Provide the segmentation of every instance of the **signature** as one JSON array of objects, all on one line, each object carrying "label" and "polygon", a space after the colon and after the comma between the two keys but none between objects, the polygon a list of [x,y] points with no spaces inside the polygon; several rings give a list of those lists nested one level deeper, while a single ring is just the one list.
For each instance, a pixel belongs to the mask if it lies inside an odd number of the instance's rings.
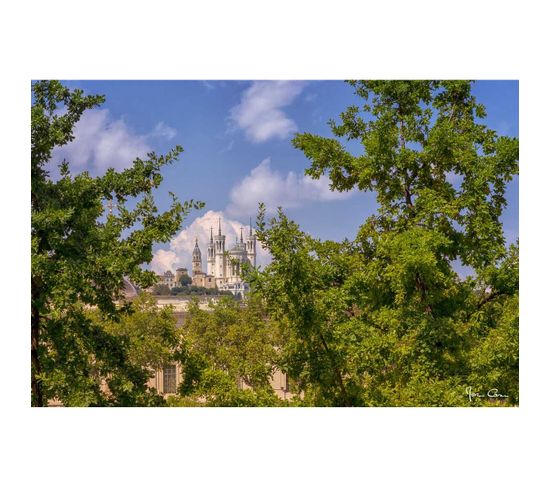
[{"label": "signature", "polygon": [[467,387],[466,392],[468,395],[470,403],[474,398],[508,398],[508,395],[503,394],[498,392],[498,388],[493,388],[489,390],[484,394],[483,393],[475,392],[472,391],[472,387]]}]

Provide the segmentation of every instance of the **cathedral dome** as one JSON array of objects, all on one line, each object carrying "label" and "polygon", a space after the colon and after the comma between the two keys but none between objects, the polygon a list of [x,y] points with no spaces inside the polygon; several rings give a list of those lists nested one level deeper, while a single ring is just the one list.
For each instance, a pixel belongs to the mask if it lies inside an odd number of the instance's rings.
[{"label": "cathedral dome", "polygon": [[229,250],[229,254],[233,255],[246,254],[246,248],[244,244],[242,243],[237,243]]},{"label": "cathedral dome", "polygon": [[235,245],[229,250],[229,254],[232,255],[246,255],[247,252],[246,247],[243,241],[243,234],[242,232],[243,228],[241,227],[240,243],[236,238]]}]

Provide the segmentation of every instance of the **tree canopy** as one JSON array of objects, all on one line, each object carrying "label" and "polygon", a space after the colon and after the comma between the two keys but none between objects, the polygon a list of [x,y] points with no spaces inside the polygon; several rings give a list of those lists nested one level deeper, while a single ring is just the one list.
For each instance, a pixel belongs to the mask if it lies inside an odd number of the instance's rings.
[{"label": "tree canopy", "polygon": [[[468,386],[479,392],[497,389],[503,397],[478,396],[473,399],[474,404],[518,404],[518,249],[515,244],[506,249],[500,217],[505,204],[506,185],[518,171],[519,146],[516,138],[504,137],[482,124],[486,109],[472,96],[470,81],[353,81],[349,82],[363,104],[347,108],[337,121],[330,121],[333,139],[307,133],[297,134],[292,143],[312,162],[306,173],[315,179],[328,174],[332,190],[348,191],[354,188],[375,192],[379,206],[377,212],[366,219],[353,242],[322,242],[305,234],[281,212],[267,223],[263,206],[258,217],[258,238],[271,253],[274,261],[262,272],[251,274],[252,288],[266,300],[269,313],[284,325],[287,335],[281,352],[286,361],[285,370],[298,381],[306,399],[316,405],[469,405]],[[452,266],[458,262],[471,267],[474,275],[462,280]],[[363,153],[355,157],[346,147],[346,141],[359,141]]]},{"label": "tree canopy", "polygon": [[[261,203],[257,223],[257,238],[273,258],[263,270],[244,266],[242,272],[252,291],[242,301],[223,296],[206,312],[192,299],[182,329],[177,329],[171,308],[159,310],[153,297],[145,293],[128,302],[123,292],[126,279],[144,290],[155,285],[155,275],[142,267],[152,259],[152,243],[169,241],[191,208],[200,208],[202,203],[173,199],[170,209],[159,214],[151,193],[162,183],[161,169],[177,159],[182,150],[179,146],[162,157],[151,153],[120,173],[111,168],[103,175],[71,174],[69,161],[61,161],[59,179],[49,177],[53,149],[72,141],[74,127],[84,111],[98,106],[105,99],[67,88],[54,81],[34,83],[32,113],[32,310],[31,323],[32,405],[41,406],[56,398],[65,405],[162,405],[165,399],[146,384],[153,371],[177,360],[183,372],[178,394],[168,401],[173,405],[242,406],[306,405],[313,406],[506,406],[519,404],[519,242],[506,246],[501,220],[507,185],[518,172],[519,143],[516,138],[501,136],[484,124],[485,108],[473,97],[471,81],[349,81],[359,103],[344,110],[337,121],[329,121],[332,137],[299,132],[291,143],[311,161],[305,173],[315,179],[327,174],[332,191],[356,190],[375,193],[379,207],[368,215],[354,237],[341,242],[323,241],[302,231],[281,209],[269,220]],[[293,395],[289,402],[278,399],[269,383],[277,368],[288,375]],[[157,283],[152,293],[219,294],[214,290],[191,286],[187,276],[174,290]],[[468,277],[457,274],[457,263],[472,270]],[[105,212],[106,202],[116,203],[116,212]],[[350,142],[362,150],[351,152]]]},{"label": "tree canopy", "polygon": [[183,274],[180,278],[179,282],[181,286],[187,286],[191,284],[192,283],[192,279],[189,275],[185,274]]},{"label": "tree canopy", "polygon": [[182,330],[182,353],[180,359],[183,371],[183,380],[178,391],[184,404],[215,406],[273,406],[281,404],[270,385],[270,380],[277,365],[279,337],[278,330],[267,318],[261,302],[252,297],[244,304],[227,295],[212,305],[210,310],[201,310],[197,300],[191,302],[185,324]]},{"label": "tree canopy", "polygon": [[[180,204],[175,195],[168,211],[158,213],[152,193],[162,182],[161,169],[176,160],[183,150],[179,145],[162,157],[150,152],[145,159],[136,158],[130,168],[118,172],[111,168],[104,175],[93,177],[87,173],[71,174],[70,162],[64,161],[59,165],[60,175],[58,179],[50,178],[49,169],[54,148],[68,143],[74,139],[73,130],[84,111],[99,106],[105,98],[98,95],[86,95],[80,90],[70,90],[57,81],[39,81],[32,84],[31,133],[32,291],[31,339],[32,383],[32,405],[42,406],[55,398],[65,404],[89,404],[103,401],[93,370],[98,361],[105,361],[102,367],[111,391],[115,392],[116,371],[132,366],[127,360],[128,352],[124,341],[104,329],[87,316],[87,309],[95,308],[107,319],[117,321],[129,308],[120,304],[125,277],[143,289],[154,284],[154,274],[143,269],[142,265],[151,261],[153,242],[167,242],[179,228],[190,208],[200,208],[203,204],[190,200]],[[143,377],[129,371],[129,380],[144,391]],[[141,393],[134,397],[124,396],[124,404],[140,403]],[[116,203],[116,213],[104,212],[107,201]]]}]

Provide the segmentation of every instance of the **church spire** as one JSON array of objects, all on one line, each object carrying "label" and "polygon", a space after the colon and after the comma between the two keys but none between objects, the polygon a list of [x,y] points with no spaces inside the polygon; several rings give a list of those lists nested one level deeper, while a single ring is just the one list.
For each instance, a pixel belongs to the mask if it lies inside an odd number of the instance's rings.
[{"label": "church spire", "polygon": [[252,235],[252,221],[250,216],[250,218],[249,234],[251,237]]},{"label": "church spire", "polygon": [[243,243],[243,228],[241,225],[240,230],[240,242]]},{"label": "church spire", "polygon": [[213,230],[212,225],[210,229],[211,231],[210,242],[213,243]]},{"label": "church spire", "polygon": [[198,243],[198,237],[196,237],[195,240],[195,245],[192,253],[193,259],[194,262],[195,260],[196,257],[199,261],[201,258],[201,254],[200,249]]},{"label": "church spire", "polygon": [[200,250],[198,243],[198,237],[196,237],[195,240],[195,245],[194,249],[192,253],[192,265],[193,275],[196,275],[202,273],[202,258]]},{"label": "church spire", "polygon": [[221,232],[221,217],[219,217],[219,226],[218,233],[219,231],[218,235],[220,236],[222,235]]}]

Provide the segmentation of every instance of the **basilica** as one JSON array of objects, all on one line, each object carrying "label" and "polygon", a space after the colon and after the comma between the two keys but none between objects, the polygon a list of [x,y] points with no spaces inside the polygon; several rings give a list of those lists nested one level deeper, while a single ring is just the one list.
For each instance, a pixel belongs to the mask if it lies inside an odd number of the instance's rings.
[{"label": "basilica", "polygon": [[243,297],[248,290],[248,284],[243,281],[241,277],[242,266],[246,263],[252,267],[256,267],[256,239],[251,225],[247,236],[243,239],[243,230],[241,226],[240,240],[236,237],[235,243],[226,253],[226,236],[221,233],[221,218],[218,222],[218,231],[215,236],[212,227],[210,231],[210,240],[207,247],[207,269],[205,274],[202,269],[202,254],[196,239],[192,257],[192,285],[210,288],[216,288],[221,291],[230,291],[233,295]]}]

